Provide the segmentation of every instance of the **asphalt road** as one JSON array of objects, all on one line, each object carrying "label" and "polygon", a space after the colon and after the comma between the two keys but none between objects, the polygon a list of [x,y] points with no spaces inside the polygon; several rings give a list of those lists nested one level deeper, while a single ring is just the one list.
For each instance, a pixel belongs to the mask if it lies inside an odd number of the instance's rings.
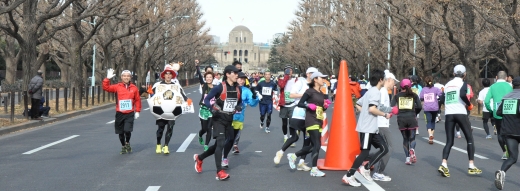
[{"label": "asphalt road", "polygon": [[[394,117],[391,121],[391,129],[394,148],[386,173],[392,178],[392,182],[363,183],[362,187],[354,188],[343,184],[340,179],[347,171],[325,171],[326,177],[311,177],[308,172],[290,170],[286,156],[278,166],[273,163],[273,158],[284,142],[280,126],[281,122],[277,111],[273,111],[273,119],[270,135],[259,128],[259,115],[258,108],[247,108],[245,125],[239,146],[241,153],[237,155],[229,154],[230,167],[227,172],[231,175],[230,179],[224,182],[215,180],[216,169],[213,156],[204,161],[203,172],[199,174],[194,171],[193,155],[202,153],[203,148],[192,134],[196,134],[201,127],[197,114],[186,114],[177,119],[170,145],[170,155],[155,154],[156,130],[155,120],[148,110],[142,111],[141,117],[135,122],[131,140],[134,153],[119,155],[120,144],[113,127],[115,112],[113,108],[40,127],[0,137],[0,190],[170,190],[404,190],[496,190],[494,183],[494,172],[502,165],[501,154],[495,135],[492,140],[486,140],[481,121],[473,121],[476,152],[475,163],[484,173],[478,176],[467,175],[468,162],[465,139],[455,139],[455,146],[458,150],[452,149],[448,163],[451,174],[450,178],[441,177],[437,170],[441,162],[443,145],[446,141],[443,122],[437,124],[436,143],[430,146],[423,137],[427,137],[424,120],[419,120],[421,134],[417,139],[416,149],[418,162],[412,165],[404,165],[404,153],[401,147],[402,139]],[[518,176],[512,176],[520,171],[517,164],[507,172],[505,190],[516,190],[520,185]],[[201,99],[197,87],[186,88],[187,95],[196,102]],[[295,152],[301,148],[301,138],[295,148],[289,148],[286,153]],[[324,158],[325,151],[321,150],[319,158]],[[328,116],[332,116],[333,109],[328,109]],[[143,110],[149,106],[143,101]]]}]

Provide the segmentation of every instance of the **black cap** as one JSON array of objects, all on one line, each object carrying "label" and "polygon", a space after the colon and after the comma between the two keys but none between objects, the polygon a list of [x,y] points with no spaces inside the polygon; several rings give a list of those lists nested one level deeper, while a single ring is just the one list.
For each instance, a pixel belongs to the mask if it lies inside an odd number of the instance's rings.
[{"label": "black cap", "polygon": [[520,86],[520,77],[515,77],[512,82],[512,85],[515,87]]},{"label": "black cap", "polygon": [[247,78],[247,77],[243,72],[239,72],[238,74],[238,78]]},{"label": "black cap", "polygon": [[224,73],[235,72],[239,72],[239,71],[236,67],[232,65],[229,65],[225,67],[224,72]]}]

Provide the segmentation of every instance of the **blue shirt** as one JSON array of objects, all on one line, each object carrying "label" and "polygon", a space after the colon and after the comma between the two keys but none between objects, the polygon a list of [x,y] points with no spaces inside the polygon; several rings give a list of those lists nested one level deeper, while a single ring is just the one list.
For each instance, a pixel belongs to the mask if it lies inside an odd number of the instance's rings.
[{"label": "blue shirt", "polygon": [[246,108],[247,105],[254,107],[258,104],[259,100],[258,98],[254,99],[252,97],[253,94],[252,93],[247,87],[243,86],[241,86],[242,93],[241,95],[243,108],[241,112],[238,112],[233,115],[233,121],[238,121],[243,122],[245,117],[244,116],[244,115]]}]

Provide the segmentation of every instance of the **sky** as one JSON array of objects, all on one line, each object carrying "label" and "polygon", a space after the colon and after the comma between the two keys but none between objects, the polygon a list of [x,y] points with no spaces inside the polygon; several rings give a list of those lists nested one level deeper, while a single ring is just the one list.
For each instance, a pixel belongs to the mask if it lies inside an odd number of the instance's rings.
[{"label": "sky", "polygon": [[290,22],[296,18],[294,14],[297,9],[299,4],[299,0],[197,0],[204,15],[203,14],[202,20],[206,20],[206,24],[205,28],[210,28],[209,34],[219,36],[221,43],[228,42],[229,33],[236,25],[243,25],[249,28],[253,34],[253,42],[267,42],[272,39],[274,34],[286,32]]}]

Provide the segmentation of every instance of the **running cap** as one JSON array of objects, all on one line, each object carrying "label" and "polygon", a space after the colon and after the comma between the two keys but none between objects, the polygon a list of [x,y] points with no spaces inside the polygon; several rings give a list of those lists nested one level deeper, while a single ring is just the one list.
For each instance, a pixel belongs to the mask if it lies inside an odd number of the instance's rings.
[{"label": "running cap", "polygon": [[410,80],[405,78],[405,79],[402,80],[400,84],[401,89],[402,88],[405,88],[405,86],[411,87],[411,81]]},{"label": "running cap", "polygon": [[396,79],[395,75],[390,72],[389,70],[385,70],[385,79],[392,79],[396,82],[400,82],[400,81]]},{"label": "running cap", "polygon": [[514,87],[519,86],[520,86],[520,75],[519,77],[515,77],[512,82],[513,86],[516,86]]},{"label": "running cap", "polygon": [[322,77],[327,77],[327,75],[325,75],[318,71],[314,72],[313,72],[310,78],[313,79],[317,77],[321,77],[324,78]]},{"label": "running cap", "polygon": [[456,65],[454,68],[454,74],[463,74],[467,71],[466,70],[465,66],[461,65]]},{"label": "running cap", "polygon": [[319,72],[317,68],[313,67],[309,67],[306,71],[306,73],[314,73]]}]

